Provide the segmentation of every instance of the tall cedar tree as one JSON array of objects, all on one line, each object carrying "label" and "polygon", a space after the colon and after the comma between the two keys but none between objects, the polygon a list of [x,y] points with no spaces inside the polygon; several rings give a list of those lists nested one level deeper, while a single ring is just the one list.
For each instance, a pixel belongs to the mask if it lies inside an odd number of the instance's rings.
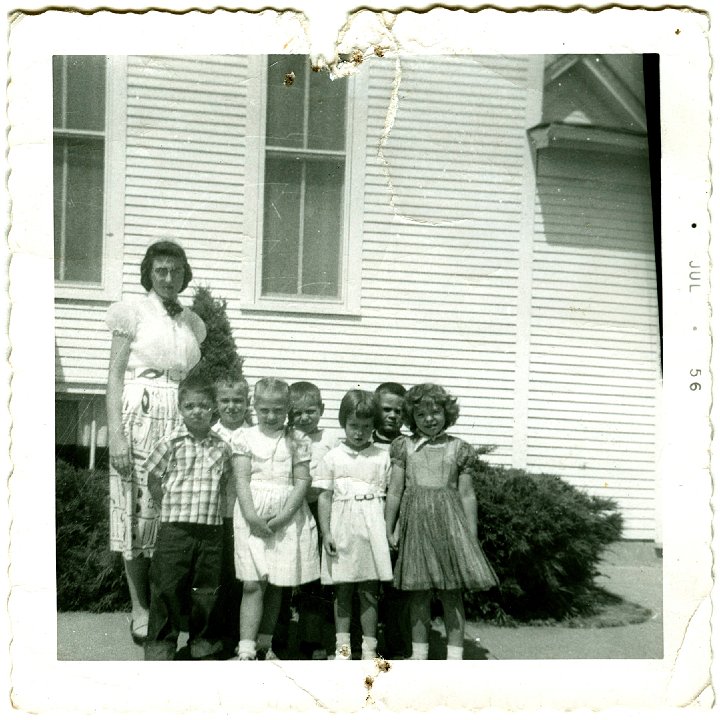
[{"label": "tall cedar tree", "polygon": [[232,368],[242,371],[243,358],[238,354],[226,310],[227,301],[221,298],[215,299],[207,287],[199,286],[195,290],[191,309],[206,323],[207,335],[200,348],[202,357],[197,369],[213,382],[220,375]]}]

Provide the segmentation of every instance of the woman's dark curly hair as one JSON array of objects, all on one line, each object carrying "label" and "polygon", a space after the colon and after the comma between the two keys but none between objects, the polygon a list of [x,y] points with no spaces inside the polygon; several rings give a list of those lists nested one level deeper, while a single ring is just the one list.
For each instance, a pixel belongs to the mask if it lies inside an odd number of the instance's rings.
[{"label": "woman's dark curly hair", "polygon": [[162,239],[149,246],[143,259],[141,265],[141,284],[146,291],[152,290],[152,279],[151,275],[154,260],[160,257],[169,257],[177,259],[183,263],[184,271],[183,283],[180,292],[186,289],[192,279],[192,271],[185,254],[184,250],[175,242],[169,239]]},{"label": "woman's dark curly hair", "polygon": [[424,383],[412,387],[405,395],[403,401],[403,421],[413,433],[418,429],[414,416],[418,409],[427,404],[437,405],[443,409],[445,416],[445,430],[456,422],[459,416],[459,409],[457,398],[449,394],[442,386],[431,383]]}]

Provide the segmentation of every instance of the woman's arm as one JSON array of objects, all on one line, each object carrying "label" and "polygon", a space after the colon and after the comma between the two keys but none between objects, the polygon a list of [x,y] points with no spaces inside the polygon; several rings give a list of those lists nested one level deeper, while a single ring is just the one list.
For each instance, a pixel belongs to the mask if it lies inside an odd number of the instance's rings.
[{"label": "woman's arm", "polygon": [[131,341],[129,337],[117,334],[113,334],[111,346],[106,399],[109,440],[110,463],[122,475],[128,475],[131,471],[132,465],[129,445],[123,430],[122,413],[124,380],[131,349]]},{"label": "woman's arm", "polygon": [[477,538],[477,501],[473,486],[471,473],[461,473],[458,478],[458,489],[468,525],[474,538]]},{"label": "woman's arm", "polygon": [[398,465],[393,464],[391,471],[389,487],[387,492],[385,512],[386,528],[386,534],[389,544],[392,549],[397,549],[398,543],[394,535],[401,499],[404,491],[405,479],[405,469]]},{"label": "woman's arm", "polygon": [[285,503],[281,511],[273,518],[269,520],[268,525],[270,529],[274,531],[282,527],[290,522],[304,501],[311,483],[311,479],[309,469],[309,460],[293,464],[293,474],[294,486]]},{"label": "woman's arm", "polygon": [[251,534],[260,537],[269,537],[273,532],[268,526],[267,522],[258,516],[254,504],[250,487],[251,467],[251,457],[244,455],[233,455],[232,464],[236,493],[241,512],[250,528]]},{"label": "woman's arm", "polygon": [[147,478],[148,490],[152,498],[155,508],[159,511],[161,507],[163,494],[162,487],[162,478],[154,472],[148,472]]},{"label": "woman's arm", "polygon": [[331,531],[331,513],[333,494],[333,490],[323,490],[318,499],[318,518],[322,535],[323,547],[329,556],[337,556],[337,549]]}]

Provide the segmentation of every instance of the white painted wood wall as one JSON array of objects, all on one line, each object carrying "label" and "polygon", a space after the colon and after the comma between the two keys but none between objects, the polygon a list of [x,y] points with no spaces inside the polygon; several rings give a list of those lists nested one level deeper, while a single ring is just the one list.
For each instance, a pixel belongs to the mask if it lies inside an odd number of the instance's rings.
[{"label": "white painted wood wall", "polygon": [[[536,176],[525,131],[540,118],[542,57],[401,58],[396,119],[379,153],[396,68],[394,59],[374,59],[361,66],[367,77],[367,136],[365,140],[361,264],[353,270],[361,281],[361,314],[334,316],[241,310],[244,229],[255,208],[247,203],[245,178],[254,159],[246,153],[246,108],[259,100],[248,95],[248,59],[237,56],[197,58],[128,58],[124,295],[141,292],[138,267],[147,244],[158,234],[175,235],[187,249],[198,284],[208,284],[216,296],[224,297],[250,382],[269,374],[318,383],[326,399],[326,424],[334,427],[341,394],[356,385],[369,389],[388,379],[410,384],[431,379],[447,386],[462,401],[457,433],[474,443],[495,445],[494,462],[556,472],[574,484],[617,498],[625,514],[627,538],[653,538],[654,419],[658,379],[654,267],[646,191],[639,176],[577,178],[577,163],[567,158],[540,164],[541,195],[535,196]],[[56,301],[58,390],[103,393],[110,340],[103,321],[108,303]],[[548,195],[568,212],[554,212],[552,234],[543,223]],[[552,195],[559,176],[567,192]]]}]

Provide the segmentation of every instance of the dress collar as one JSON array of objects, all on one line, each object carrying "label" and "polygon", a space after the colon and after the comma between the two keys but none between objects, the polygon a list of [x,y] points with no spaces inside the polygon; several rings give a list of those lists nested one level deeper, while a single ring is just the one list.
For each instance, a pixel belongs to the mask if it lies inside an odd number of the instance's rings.
[{"label": "dress collar", "polygon": [[338,446],[344,450],[348,455],[352,456],[356,456],[362,454],[366,454],[370,452],[373,447],[374,447],[372,443],[368,444],[367,446],[360,450],[356,450],[347,445],[344,441],[341,441]]},{"label": "dress collar", "polygon": [[431,438],[423,434],[416,431],[416,433],[412,436],[411,441],[413,446],[413,450],[415,453],[427,445],[442,445],[446,443],[448,437],[446,432],[444,430],[433,438]]},{"label": "dress collar", "polygon": [[[168,317],[173,318],[168,312],[165,306],[163,299],[152,289],[148,292],[147,296],[155,309],[160,314]],[[183,306],[178,302],[180,301],[175,301],[179,307],[180,307],[184,310]],[[177,313],[178,315],[181,313]]]}]

